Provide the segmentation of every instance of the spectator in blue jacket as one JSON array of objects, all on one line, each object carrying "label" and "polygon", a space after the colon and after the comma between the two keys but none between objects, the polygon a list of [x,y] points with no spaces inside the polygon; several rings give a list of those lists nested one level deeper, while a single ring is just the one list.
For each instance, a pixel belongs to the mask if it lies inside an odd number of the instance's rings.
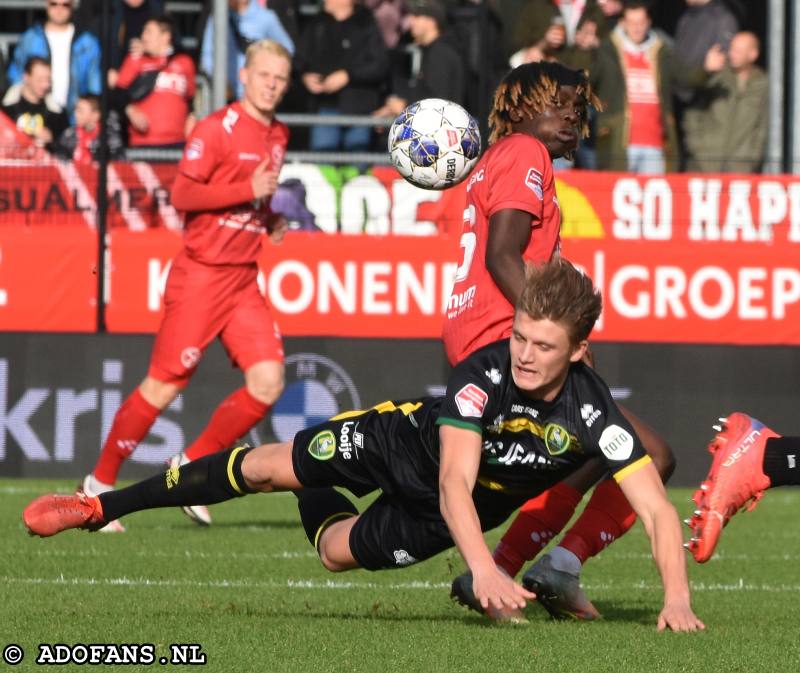
[{"label": "spectator in blue jacket", "polygon": [[[227,66],[227,79],[230,89],[228,99],[241,98],[243,94],[243,86],[239,80],[239,71],[244,66],[245,52],[250,43],[263,39],[272,39],[286,48],[290,53],[294,55],[294,43],[275,12],[262,6],[255,0],[229,0]],[[207,20],[202,40],[200,59],[201,70],[208,75],[213,75],[214,53],[214,17],[211,13]]]},{"label": "spectator in blue jacket", "polygon": [[25,65],[31,57],[41,57],[52,64],[52,97],[72,118],[78,96],[89,94],[99,95],[101,91],[101,50],[99,42],[92,33],[78,29],[73,21],[74,0],[46,0],[46,22],[35,24],[23,33],[15,49],[8,70],[9,84],[16,84],[22,81]]}]

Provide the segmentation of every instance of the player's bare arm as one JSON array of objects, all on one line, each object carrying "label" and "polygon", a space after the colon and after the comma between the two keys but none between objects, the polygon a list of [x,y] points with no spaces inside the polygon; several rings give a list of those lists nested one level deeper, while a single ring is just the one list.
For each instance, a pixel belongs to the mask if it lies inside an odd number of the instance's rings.
[{"label": "player's bare arm", "polygon": [[485,264],[494,282],[511,304],[515,305],[524,285],[525,275],[525,267],[523,253],[529,242],[532,230],[531,226],[533,215],[525,211],[513,209],[503,209],[492,215],[489,222]]},{"label": "player's bare arm", "polygon": [[651,541],[652,553],[664,585],[664,605],[659,615],[658,630],[668,629],[680,632],[702,630],[705,626],[692,610],[682,542],[682,534],[679,520],[676,510],[668,500],[660,476],[652,462],[625,476],[620,482],[620,487],[641,520]]},{"label": "player's bare arm", "polygon": [[484,540],[478,516],[472,498],[472,492],[477,478],[481,451],[481,435],[473,431],[442,424],[440,428],[440,471],[439,476],[440,508],[451,535],[473,576],[473,589],[477,598],[486,609],[490,606],[499,610],[506,608],[524,608],[526,599],[534,599],[535,595],[522,587],[498,569]]}]

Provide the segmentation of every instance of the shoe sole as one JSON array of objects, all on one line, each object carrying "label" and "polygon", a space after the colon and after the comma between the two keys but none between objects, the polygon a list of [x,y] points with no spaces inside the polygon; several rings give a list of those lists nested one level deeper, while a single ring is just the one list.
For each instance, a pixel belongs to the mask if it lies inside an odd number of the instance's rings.
[{"label": "shoe sole", "polygon": [[594,621],[600,618],[599,613],[597,616],[581,611],[575,611],[564,609],[559,603],[559,596],[550,592],[539,580],[523,577],[523,584],[526,589],[536,594],[536,600],[548,613],[553,619],[561,621]]},{"label": "shoe sole", "polygon": [[197,524],[203,527],[209,527],[211,524],[211,520],[206,520],[198,516],[193,510],[191,506],[184,506],[180,508],[184,514],[190,519]]}]

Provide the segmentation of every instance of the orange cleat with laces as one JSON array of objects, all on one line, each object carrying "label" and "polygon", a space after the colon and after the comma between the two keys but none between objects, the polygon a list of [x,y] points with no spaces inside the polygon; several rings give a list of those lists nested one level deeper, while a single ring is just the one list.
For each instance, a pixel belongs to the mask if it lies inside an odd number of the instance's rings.
[{"label": "orange cleat with laces", "polygon": [[93,531],[98,530],[107,524],[103,517],[101,504],[97,497],[91,497],[81,493],[68,495],[48,494],[35,499],[23,510],[23,521],[28,530],[29,534],[41,537],[49,537],[68,529],[79,528]]}]

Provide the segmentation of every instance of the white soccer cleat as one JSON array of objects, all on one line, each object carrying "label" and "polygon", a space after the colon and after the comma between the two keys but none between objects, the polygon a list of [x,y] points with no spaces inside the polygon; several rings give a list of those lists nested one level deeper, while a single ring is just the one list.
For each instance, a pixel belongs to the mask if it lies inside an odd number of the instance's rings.
[{"label": "white soccer cleat", "polygon": [[[208,508],[203,505],[193,505],[189,506],[182,506],[181,509],[190,519],[199,525],[204,526],[211,526],[212,520]],[[181,466],[190,462],[182,451],[171,458],[169,462],[169,469],[177,469]]]},{"label": "white soccer cleat", "polygon": [[[95,497],[101,494],[114,490],[114,486],[99,481],[90,472],[83,480],[76,490],[78,494],[82,493],[90,497]],[[99,532],[106,533],[124,533],[126,530],[123,524],[117,519],[111,521],[103,527],[99,529]]]}]

